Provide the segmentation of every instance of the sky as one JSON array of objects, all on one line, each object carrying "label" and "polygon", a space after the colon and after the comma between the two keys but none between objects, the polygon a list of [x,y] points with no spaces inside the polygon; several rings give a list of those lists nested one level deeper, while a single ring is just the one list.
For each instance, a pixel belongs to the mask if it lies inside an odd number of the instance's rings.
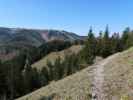
[{"label": "sky", "polygon": [[133,28],[133,0],[0,0],[0,27],[8,27],[17,28],[15,27],[24,28],[47,29],[53,29],[64,30],[77,33],[77,34],[86,36],[91,25],[94,31],[97,35],[100,30],[105,30],[105,26],[108,24],[111,33],[112,32],[119,32],[123,31],[125,27],[128,27]]}]

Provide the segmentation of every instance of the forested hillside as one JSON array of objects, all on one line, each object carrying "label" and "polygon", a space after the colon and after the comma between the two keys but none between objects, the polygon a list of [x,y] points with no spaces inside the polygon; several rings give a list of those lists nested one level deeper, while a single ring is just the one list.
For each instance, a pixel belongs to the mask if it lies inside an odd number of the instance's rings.
[{"label": "forested hillside", "polygon": [[[66,100],[76,100],[74,99],[81,100],[92,100],[92,96],[94,96],[93,90],[92,89],[94,85],[94,81],[93,80],[95,77],[95,72],[97,68],[100,69],[103,67],[104,68],[104,72],[101,73],[105,74],[105,80],[103,81],[103,85],[102,89],[103,93],[100,93],[98,89],[98,94],[106,94],[106,99],[104,100],[119,100],[123,98],[127,98],[127,100],[132,100],[133,98],[132,92],[133,78],[132,76],[133,74],[132,70],[133,71],[132,67],[133,63],[132,64],[133,54],[133,48],[131,48],[123,52],[115,54],[107,58],[98,63],[88,67],[78,72],[63,79],[56,82],[50,83],[50,84],[35,91],[29,94],[19,98],[16,100],[27,100],[25,99],[32,100],[61,100],[59,99]],[[102,80],[100,79],[99,78],[102,76],[98,76],[98,82]],[[96,85],[99,86],[99,84]],[[99,99],[102,100],[104,99]]]},{"label": "forested hillside", "polygon": [[[85,68],[89,65],[93,64],[94,62],[95,57],[100,56],[104,58],[105,58],[115,53],[120,52],[127,49],[132,46],[133,46],[133,40],[132,42],[133,36],[133,31],[128,28],[125,29],[121,35],[119,35],[119,33],[110,34],[108,27],[106,27],[105,31],[98,34],[100,35],[96,37],[93,32],[93,31],[91,27],[88,34],[88,38],[84,41],[78,40],[72,42],[70,41],[55,40],[44,43],[38,47],[28,45],[26,49],[22,46],[23,49],[18,52],[15,57],[12,58],[8,60],[1,60],[0,65],[0,94],[1,94],[0,98],[9,98],[7,99],[12,100],[15,98],[17,98],[33,91],[49,84],[54,81],[57,81],[64,78],[69,75],[81,70],[81,69]],[[82,50],[78,53],[65,56],[63,60],[59,57],[58,57],[53,64],[52,61],[48,60],[47,63],[47,68],[45,67],[39,71],[34,67],[33,69],[31,66],[32,64],[39,60],[43,57],[47,55],[51,52],[59,51],[67,48],[76,44],[80,44],[84,45]],[[19,50],[16,47],[15,50]]]},{"label": "forested hillside", "polygon": [[58,58],[62,61],[61,62],[65,59],[65,55],[66,56],[79,53],[81,49],[82,50],[83,49],[83,45],[75,45],[71,46],[71,47],[57,52],[57,51],[52,52],[45,56],[43,58],[36,62],[32,64],[33,69],[34,68],[38,68],[36,69],[40,70],[44,67],[47,67],[47,62],[50,61],[51,61],[51,62],[53,65]]},{"label": "forested hillside", "polygon": [[[53,67],[54,69],[53,71],[53,69],[49,72],[45,66],[42,70],[38,71],[36,68],[32,68],[31,65],[35,60],[34,59],[38,56],[43,56],[41,55],[43,54],[39,55],[40,53],[36,54],[38,53],[35,51],[29,52],[30,51],[26,52],[22,52],[17,56],[12,59],[4,61],[1,61],[0,66],[1,75],[0,73],[0,79],[2,79],[0,83],[1,83],[1,90],[2,96],[1,98],[5,97],[8,98],[14,98],[21,96],[39,88],[42,86],[46,85],[51,81],[55,80],[55,79],[60,76],[54,74],[58,69],[58,67]],[[51,49],[41,49],[42,50],[41,53],[44,50],[46,51],[48,50],[48,52],[44,52],[44,54],[42,55],[46,56],[49,53],[55,50],[57,51],[62,50],[60,49],[58,50],[57,47],[59,48],[60,46],[62,49],[68,48],[71,45],[68,45],[65,47],[62,48],[62,46],[61,44],[59,47],[59,41],[57,46],[54,45],[57,48],[53,48],[53,45],[52,47]],[[55,63],[58,64],[60,64],[60,60],[56,60],[55,58]],[[52,63],[48,62],[47,62],[47,63],[49,67],[55,66],[50,64]],[[66,76],[62,76],[60,77],[64,77]],[[63,69],[63,66],[59,66],[62,67]],[[55,76],[54,78],[53,75]],[[49,45],[48,46],[49,48]]]},{"label": "forested hillside", "polygon": [[20,52],[23,51],[27,51],[27,49],[37,49],[43,46],[48,43],[50,44],[51,41],[66,41],[70,42],[79,41],[83,41],[85,38],[81,36],[75,34],[75,33],[63,31],[55,30],[51,30],[43,29],[45,30],[33,29],[16,28],[8,28],[0,27],[0,59],[1,57],[3,61],[5,59],[7,60],[12,58],[17,55],[20,50]]}]

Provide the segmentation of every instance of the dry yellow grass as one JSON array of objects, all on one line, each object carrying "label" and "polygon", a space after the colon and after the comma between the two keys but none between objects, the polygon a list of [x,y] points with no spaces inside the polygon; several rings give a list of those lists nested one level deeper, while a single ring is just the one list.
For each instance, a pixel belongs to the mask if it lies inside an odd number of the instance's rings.
[{"label": "dry yellow grass", "polygon": [[71,46],[70,48],[57,52],[53,52],[49,54],[43,58],[32,65],[32,67],[34,67],[40,70],[41,69],[45,66],[47,65],[47,61],[51,61],[53,64],[57,58],[60,57],[61,59],[62,60],[63,60],[66,54],[78,53],[82,48],[84,46],[80,45],[73,45],[75,46]]},{"label": "dry yellow grass", "polygon": [[133,100],[133,48],[132,48],[128,50],[123,52],[124,53],[121,53],[111,61],[109,62],[107,66],[105,66],[105,72],[104,72],[106,76],[105,77],[106,87],[105,85],[107,91],[106,92],[108,93],[108,97],[111,98],[108,100],[120,100],[120,98],[124,97],[122,96],[126,96],[130,99],[128,100]]},{"label": "dry yellow grass", "polygon": [[88,69],[89,68],[85,69],[72,75],[67,77],[64,79],[60,80],[56,82],[52,82],[51,84],[36,91],[21,98],[17,99],[18,100],[39,100],[43,97],[48,97],[54,95],[55,95],[53,100],[89,100],[88,97],[89,99],[90,84],[91,86],[90,82],[91,72],[90,73],[88,72],[92,70],[90,68]]},{"label": "dry yellow grass", "polygon": [[106,64],[104,66],[104,79],[105,79],[103,83],[104,83],[103,86],[104,92],[106,92],[108,100],[119,100],[124,97],[128,98],[129,100],[133,100],[133,48],[130,49],[121,53],[116,54],[98,63],[88,67],[74,74],[56,82],[53,82],[48,85],[45,87],[43,87],[40,89],[27,95],[17,99],[15,100],[39,100],[43,97],[46,97],[53,96],[53,99],[51,100],[92,100],[88,97],[91,93],[91,87],[93,83],[94,74],[94,69],[98,66],[100,67],[101,64],[106,62]]}]

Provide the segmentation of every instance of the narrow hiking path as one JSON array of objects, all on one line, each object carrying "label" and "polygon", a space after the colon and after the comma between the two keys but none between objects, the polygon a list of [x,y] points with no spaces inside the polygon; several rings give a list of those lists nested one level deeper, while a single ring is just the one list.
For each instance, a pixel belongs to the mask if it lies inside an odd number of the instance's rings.
[{"label": "narrow hiking path", "polygon": [[92,92],[92,100],[109,100],[108,96],[108,92],[107,94],[105,90],[106,86],[106,83],[104,77],[105,75],[104,70],[105,64],[107,67],[107,65],[113,58],[117,56],[117,54],[112,56],[111,56],[106,59],[102,61],[98,64],[97,64],[93,67],[95,67],[93,70],[93,76],[92,89],[91,94]]},{"label": "narrow hiking path", "polygon": [[92,100],[107,100],[105,99],[106,97],[106,96],[103,89],[104,79],[104,64],[105,66],[106,62],[101,63],[103,64],[97,65],[96,64],[94,71],[93,69],[94,73],[93,71],[94,77],[94,79],[92,85]]}]

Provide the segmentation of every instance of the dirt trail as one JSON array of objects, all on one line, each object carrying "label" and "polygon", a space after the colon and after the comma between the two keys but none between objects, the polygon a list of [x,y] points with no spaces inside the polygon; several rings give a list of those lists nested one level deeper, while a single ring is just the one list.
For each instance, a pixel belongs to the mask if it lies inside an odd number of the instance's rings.
[{"label": "dirt trail", "polygon": [[106,64],[106,67],[109,62],[110,61],[115,57],[119,54],[117,54],[112,56],[111,56],[104,60],[98,64],[93,67],[95,67],[93,71],[94,78],[92,84],[92,100],[109,100],[108,97],[108,95],[105,91],[106,81],[105,83],[104,76],[105,76],[104,71],[104,67]]}]

